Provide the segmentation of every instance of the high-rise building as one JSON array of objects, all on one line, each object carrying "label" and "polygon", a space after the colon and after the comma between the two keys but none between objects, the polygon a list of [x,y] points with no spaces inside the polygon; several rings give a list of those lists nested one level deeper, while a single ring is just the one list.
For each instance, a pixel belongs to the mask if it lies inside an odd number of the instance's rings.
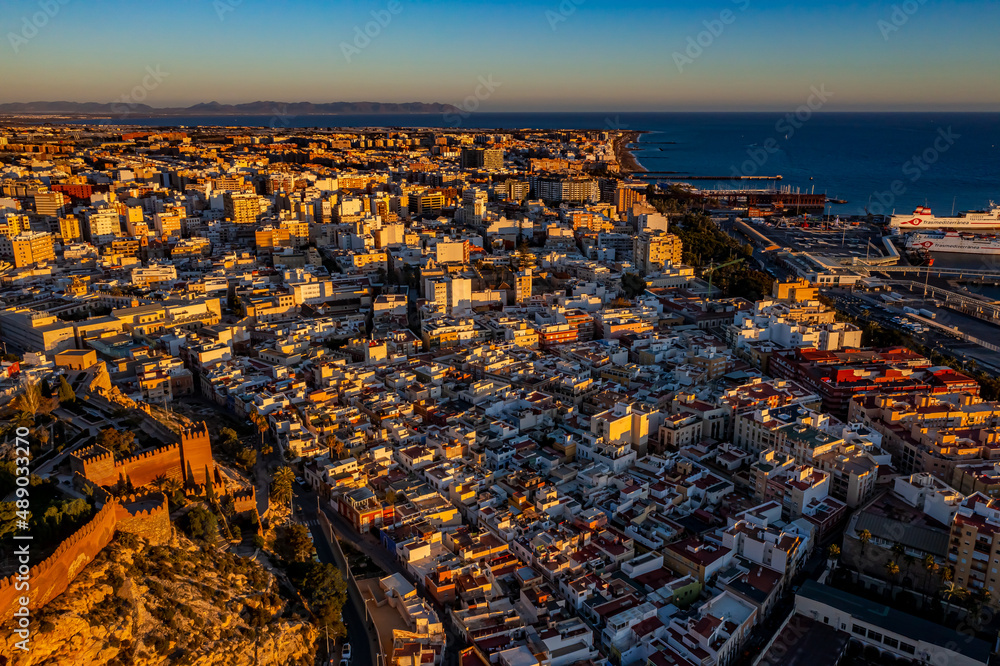
[{"label": "high-rise building", "polygon": [[518,272],[515,277],[515,299],[517,303],[524,303],[531,299],[532,291],[532,271],[530,268]]},{"label": "high-rise building", "polygon": [[306,221],[292,220],[282,220],[279,227],[288,231],[290,240],[292,247],[298,249],[306,246],[309,242],[309,225]]},{"label": "high-rise building", "polygon": [[949,559],[954,565],[954,584],[975,593],[988,590],[996,600],[1000,587],[997,574],[992,571],[1000,558],[1000,499],[992,498],[977,492],[966,498],[960,505],[951,526]]},{"label": "high-rise building", "polygon": [[261,211],[258,197],[254,194],[244,193],[234,193],[226,192],[224,199],[225,216],[238,225],[243,224],[256,224]]},{"label": "high-rise building", "polygon": [[59,218],[59,225],[60,235],[64,243],[70,243],[82,240],[82,234],[80,222],[74,215],[64,216]]},{"label": "high-rise building", "polygon": [[34,199],[36,214],[40,216],[53,217],[58,217],[63,215],[67,201],[66,196],[60,192],[39,192],[34,195]]},{"label": "high-rise building", "polygon": [[16,269],[55,260],[53,237],[48,232],[35,233],[23,233],[12,239],[14,263]]},{"label": "high-rise building", "polygon": [[467,241],[440,241],[436,244],[435,251],[435,257],[438,264],[467,264],[470,259],[470,243]]},{"label": "high-rise building", "polygon": [[21,233],[30,229],[30,225],[28,216],[23,214],[12,213],[0,217],[0,234],[8,238],[13,238]]},{"label": "high-rise building", "polygon": [[444,277],[429,278],[425,280],[425,292],[427,300],[432,301],[435,305],[449,313],[468,311],[472,306],[472,279],[446,276]]},{"label": "high-rise building", "polygon": [[503,151],[499,149],[463,148],[461,152],[461,169],[475,169],[498,170],[503,169]]},{"label": "high-rise building", "polygon": [[645,201],[646,197],[642,191],[635,186],[630,186],[623,183],[619,183],[615,191],[614,198],[616,209],[619,214],[626,212],[634,203],[638,202]]},{"label": "high-rise building", "polygon": [[[416,214],[422,214],[430,212],[440,211],[445,205],[445,196],[441,193],[429,193],[415,197],[416,201]],[[415,199],[412,197],[411,202]]]},{"label": "high-rise building", "polygon": [[[139,206],[125,207],[124,214],[126,229],[129,235],[136,236],[146,235],[148,231],[148,225],[145,221],[143,209]],[[140,231],[140,224],[141,226],[141,234]]]},{"label": "high-rise building", "polygon": [[634,239],[635,246],[633,255],[633,259],[640,271],[644,273],[650,273],[658,271],[666,264],[678,265],[682,263],[683,244],[679,236],[661,231],[645,231],[638,234]]},{"label": "high-rise building", "polygon": [[157,235],[162,238],[171,237],[169,236],[178,237],[182,236],[181,224],[182,216],[176,212],[170,212],[168,213],[158,213],[154,214],[154,223]]},{"label": "high-rise building", "polygon": [[95,244],[110,242],[112,239],[121,235],[121,228],[120,217],[116,210],[109,208],[100,208],[87,213],[85,235],[86,239]]},{"label": "high-rise building", "polygon": [[582,201],[597,202],[600,198],[599,187],[596,180],[585,178],[560,178],[531,176],[530,180],[535,197],[548,201],[558,202],[567,201],[584,202]]},{"label": "high-rise building", "polygon": [[463,193],[463,222],[471,224],[481,224],[487,208],[488,196],[485,191],[475,188],[467,188]]},{"label": "high-rise building", "polygon": [[508,179],[501,185],[497,187],[497,192],[501,193],[507,199],[515,201],[522,201],[528,198],[530,191],[530,185],[528,182],[511,179]]}]

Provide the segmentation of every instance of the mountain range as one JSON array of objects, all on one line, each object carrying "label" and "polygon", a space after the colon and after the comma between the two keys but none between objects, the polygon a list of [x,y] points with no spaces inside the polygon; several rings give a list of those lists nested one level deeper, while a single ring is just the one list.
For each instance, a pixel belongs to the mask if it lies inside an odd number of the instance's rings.
[{"label": "mountain range", "polygon": [[335,102],[327,103],[260,101],[240,104],[221,104],[217,102],[201,103],[186,107],[157,108],[144,104],[116,102],[108,103],[56,101],[52,102],[0,103],[0,114],[100,115],[105,114],[120,115],[127,110],[129,116],[195,116],[218,115],[249,116],[281,116],[400,113],[421,114],[458,112],[458,108],[449,104],[416,102],[404,103],[358,102]]}]

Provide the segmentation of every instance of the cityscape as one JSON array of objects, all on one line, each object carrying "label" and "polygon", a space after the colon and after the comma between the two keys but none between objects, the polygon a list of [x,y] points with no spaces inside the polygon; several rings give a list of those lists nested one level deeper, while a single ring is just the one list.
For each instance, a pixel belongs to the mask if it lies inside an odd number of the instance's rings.
[{"label": "cityscape", "polygon": [[[291,1],[285,16],[252,1],[194,2],[194,26],[214,25],[215,46],[197,44],[203,33],[176,36],[193,50],[159,62],[162,35],[122,37],[140,65],[99,65],[101,47],[77,44],[96,22],[80,4],[52,0],[12,10],[0,116],[0,666],[729,666],[996,665],[1000,659],[1000,284],[999,97],[966,84],[996,56],[997,44],[961,45],[941,58],[969,66],[940,87],[940,105],[847,72],[855,55],[844,45],[801,56],[811,84],[755,78],[724,100],[718,62],[755,69],[771,51],[739,55],[746,34],[827,15],[822,35],[838,40],[863,21],[873,71],[936,82],[938,73],[878,52],[937,25],[948,38],[977,11],[996,19],[997,7],[975,2],[786,9],[736,0],[711,7],[600,6],[576,0],[540,7],[389,2],[361,10]],[[624,43],[616,57],[634,69],[611,74],[595,63],[592,81],[578,88],[579,64],[545,59],[556,51],[591,62],[584,36],[643,16],[672,25],[650,50],[678,81],[675,100],[645,80],[650,64]],[[466,42],[477,15],[508,28],[507,8],[534,18],[510,39],[527,49],[540,33],[538,70],[516,77],[523,55],[499,53],[494,34]],[[337,10],[344,14],[325,47],[339,83],[318,83],[311,38]],[[138,26],[143,15],[165,32],[182,25],[175,13],[114,3],[114,26]],[[432,52],[423,30],[434,17],[469,57]],[[190,67],[210,48],[232,51],[211,85]],[[301,54],[284,38],[301,19]],[[68,55],[69,82],[51,63]],[[450,77],[424,75],[438,63]]]}]

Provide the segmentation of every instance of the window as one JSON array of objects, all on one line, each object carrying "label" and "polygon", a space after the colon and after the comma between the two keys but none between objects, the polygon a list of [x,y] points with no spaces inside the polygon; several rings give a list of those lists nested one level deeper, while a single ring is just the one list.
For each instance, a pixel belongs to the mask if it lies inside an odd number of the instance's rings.
[{"label": "window", "polygon": [[915,646],[905,643],[900,643],[899,649],[903,652],[910,654],[915,654]]},{"label": "window", "polygon": [[881,642],[882,638],[882,634],[873,630],[869,629],[867,633],[868,637],[876,641]]},{"label": "window", "polygon": [[883,640],[884,644],[892,648],[899,648],[899,642],[897,639],[886,636]]},{"label": "window", "polygon": [[858,634],[862,636],[866,636],[866,629],[863,627],[859,625],[853,625],[852,630],[853,633]]}]

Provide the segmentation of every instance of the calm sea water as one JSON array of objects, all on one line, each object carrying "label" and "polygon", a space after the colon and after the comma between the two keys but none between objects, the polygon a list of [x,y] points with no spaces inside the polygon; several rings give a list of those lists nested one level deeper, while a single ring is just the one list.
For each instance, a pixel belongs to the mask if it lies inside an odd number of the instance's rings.
[{"label": "calm sea water", "polygon": [[849,202],[829,208],[839,214],[860,214],[867,208],[875,213],[909,212],[918,205],[929,205],[939,214],[985,207],[991,201],[1000,201],[1000,113],[822,113],[797,117],[782,113],[480,113],[466,114],[411,114],[308,116],[192,117],[109,120],[105,124],[195,126],[346,127],[446,127],[472,129],[625,129],[645,131],[634,153],[644,167],[654,172],[678,172],[665,178],[684,180],[685,176],[722,177],[722,181],[691,181],[704,188],[733,186],[732,175],[783,175],[780,186],[824,193]]}]

